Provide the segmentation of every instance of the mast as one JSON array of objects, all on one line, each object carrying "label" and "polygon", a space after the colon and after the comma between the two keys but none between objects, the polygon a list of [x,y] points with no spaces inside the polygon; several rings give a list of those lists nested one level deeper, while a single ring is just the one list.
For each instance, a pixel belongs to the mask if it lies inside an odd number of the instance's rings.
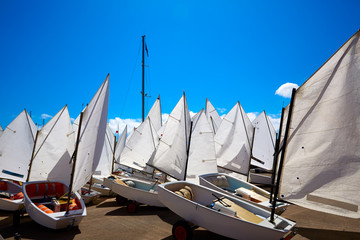
[{"label": "mast", "polygon": [[270,202],[271,204],[272,200],[274,191],[275,178],[277,166],[279,149],[281,135],[282,133],[283,116],[284,114],[285,108],[282,108],[281,118],[280,123],[280,127],[278,137],[276,140],[275,147],[274,155],[273,160],[272,174],[271,179],[271,187]]},{"label": "mast", "polygon": [[284,157],[285,157],[287,141],[289,133],[291,117],[294,103],[294,101],[296,90],[297,89],[293,88],[292,93],[291,102],[290,102],[288,115],[284,138],[283,142],[281,158],[280,157],[279,167],[275,189],[274,198],[272,202],[272,208],[270,221],[273,222],[274,222],[275,207],[276,207],[277,198],[279,190],[281,176],[282,172]]},{"label": "mast", "polygon": [[69,208],[70,200],[73,184],[74,175],[75,171],[77,155],[78,148],[81,131],[81,127],[83,118],[83,112],[81,112],[80,117],[78,131],[76,142],[75,150],[73,154],[73,159],[74,157],[73,163],[72,170],[71,174],[70,183],[68,194],[67,205],[66,210],[66,214],[70,213],[69,212]]},{"label": "mast", "polygon": [[34,161],[34,156],[36,145],[37,140],[39,132],[39,130],[37,130],[34,142],[34,143],[31,159],[29,165],[28,173],[26,181],[27,183],[29,180],[32,166],[33,159]]},{"label": "mast", "polygon": [[145,98],[145,53],[145,35],[143,35],[142,38],[142,122],[144,122],[145,116]]}]

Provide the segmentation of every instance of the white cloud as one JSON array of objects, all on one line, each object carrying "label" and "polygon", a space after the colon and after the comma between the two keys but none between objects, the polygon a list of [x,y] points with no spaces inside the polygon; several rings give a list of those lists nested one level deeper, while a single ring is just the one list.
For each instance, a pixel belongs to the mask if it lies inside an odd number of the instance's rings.
[{"label": "white cloud", "polygon": [[134,127],[138,127],[140,125],[141,121],[140,119],[122,119],[118,117],[114,118],[116,119],[110,119],[109,122],[109,126],[113,132],[114,133],[116,133],[117,130],[120,135],[126,126],[128,127],[128,134]]},{"label": "white cloud", "polygon": [[42,115],[41,113],[41,118],[44,119],[52,118],[53,116],[43,113]]},{"label": "white cloud", "polygon": [[276,90],[275,95],[277,95],[287,98],[291,98],[292,89],[295,88],[296,90],[299,86],[297,84],[293,83],[286,83],[282,85]]},{"label": "white cloud", "polygon": [[247,115],[249,118],[251,122],[258,116],[258,113],[256,112],[251,112],[247,113]]},{"label": "white cloud", "polygon": [[220,114],[222,114],[228,109],[225,108],[216,108]]},{"label": "white cloud", "polygon": [[276,115],[268,115],[268,117],[270,120],[276,131],[277,132],[279,131],[280,123],[280,119],[281,119],[280,117],[276,117]]}]

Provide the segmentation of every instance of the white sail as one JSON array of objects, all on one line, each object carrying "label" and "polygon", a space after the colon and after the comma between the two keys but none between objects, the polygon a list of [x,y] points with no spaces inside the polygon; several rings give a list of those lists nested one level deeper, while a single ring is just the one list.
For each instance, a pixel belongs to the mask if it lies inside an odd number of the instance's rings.
[{"label": "white sail", "polygon": [[360,218],[360,200],[359,196],[360,188],[360,144],[359,140],[360,132],[360,109],[359,105],[360,93],[360,32],[358,31],[319,69],[296,91],[293,110],[289,131],[289,136],[285,154],[285,159],[281,184],[280,196],[288,201],[311,209],[353,218]]},{"label": "white sail", "polygon": [[126,125],[121,135],[116,144],[115,153],[115,163],[120,164],[120,157],[122,152],[125,147],[126,140],[127,136],[127,125]]},{"label": "white sail", "polygon": [[76,158],[76,164],[72,191],[77,191],[88,181],[89,181],[99,162],[104,142],[106,129],[109,94],[109,74],[86,108],[83,112],[83,118],[82,120],[78,145],[78,150]]},{"label": "white sail", "polygon": [[72,165],[70,161],[75,148],[75,137],[67,107],[66,105],[38,132],[36,140],[31,167],[31,171],[29,173],[29,181],[59,181],[68,185],[70,181],[70,176]]},{"label": "white sail", "polygon": [[197,181],[198,176],[204,174],[217,172],[217,166],[215,148],[214,138],[214,134],[212,129],[206,116],[203,110],[201,110],[197,118],[193,121],[189,153],[188,159],[187,174],[186,180]]},{"label": "white sail", "polygon": [[107,125],[106,130],[105,139],[100,159],[97,167],[93,175],[97,175],[105,177],[109,176],[112,172],[112,167],[114,156],[114,151],[115,137],[109,125]]},{"label": "white sail", "polygon": [[10,179],[25,182],[28,174],[28,169],[33,149],[37,128],[26,111],[27,110],[23,110],[5,129],[3,133],[0,138],[0,178]]},{"label": "white sail", "polygon": [[185,175],[185,169],[187,157],[187,150],[189,142],[191,120],[186,100],[185,93],[170,114],[168,119],[164,126],[164,131],[159,143],[155,156],[152,162],[152,165],[162,171],[175,178],[180,179],[184,179]]},{"label": "white sail", "polygon": [[253,137],[254,129],[252,124],[239,102],[230,110],[230,111],[225,117],[222,121],[215,135],[215,147],[218,165],[219,166],[227,170],[233,171],[244,175],[248,175],[250,165],[250,161],[251,147]]},{"label": "white sail", "polygon": [[[275,148],[276,135],[276,131],[268,117],[264,111],[252,122],[255,128],[255,130],[252,151],[252,156],[251,165],[253,165],[264,169],[271,170],[273,165],[273,156]],[[262,161],[260,162],[256,160]]]},{"label": "white sail", "polygon": [[220,125],[222,120],[218,113],[214,107],[208,99],[206,97],[206,102],[205,113],[209,121],[210,125],[212,128],[215,135]]},{"label": "white sail", "polygon": [[120,164],[135,169],[142,171],[146,170],[147,164],[154,152],[158,143],[159,139],[155,130],[148,116],[140,125],[139,127],[135,128],[133,133],[127,141],[120,157]]},{"label": "white sail", "polygon": [[160,95],[156,100],[149,112],[147,116],[149,118],[150,118],[152,124],[156,132],[159,131],[162,126],[162,116],[161,112]]}]

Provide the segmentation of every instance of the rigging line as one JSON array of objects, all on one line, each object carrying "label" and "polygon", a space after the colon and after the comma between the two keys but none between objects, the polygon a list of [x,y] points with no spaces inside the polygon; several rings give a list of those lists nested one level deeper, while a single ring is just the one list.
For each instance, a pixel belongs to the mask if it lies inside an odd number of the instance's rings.
[{"label": "rigging line", "polygon": [[28,122],[29,127],[32,137],[33,141],[35,141],[35,138],[32,131],[31,130],[30,122],[29,119],[26,109],[24,109],[25,111],[25,115],[27,119],[27,124]]},{"label": "rigging line", "polygon": [[[59,116],[56,120],[54,124],[46,136],[42,143],[39,147],[35,154],[34,153],[33,159],[37,156],[38,152],[39,152],[49,136],[59,120],[63,113],[67,105],[65,105],[65,108],[64,106]],[[43,127],[42,129],[44,129]],[[40,131],[41,133],[41,130]]]},{"label": "rigging line", "polygon": [[243,125],[244,127],[248,142],[248,143],[251,148],[252,144],[251,145],[250,141],[248,134],[248,131],[246,126],[245,123],[242,109],[240,108],[242,108],[239,102],[238,103],[239,107],[242,118]]},{"label": "rigging line", "polygon": [[120,119],[123,115],[124,109],[126,105],[127,100],[129,91],[130,91],[131,85],[131,84],[133,81],[134,75],[137,65],[140,55],[141,46],[141,42],[140,40],[139,44],[137,56],[130,79],[127,90],[125,93],[125,95],[123,103],[120,110]]},{"label": "rigging line", "polygon": [[275,150],[275,144],[272,136],[273,136],[271,132],[270,126],[268,120],[269,122],[269,119],[265,111],[264,111],[266,123],[267,123],[267,126],[270,136],[273,147]]}]

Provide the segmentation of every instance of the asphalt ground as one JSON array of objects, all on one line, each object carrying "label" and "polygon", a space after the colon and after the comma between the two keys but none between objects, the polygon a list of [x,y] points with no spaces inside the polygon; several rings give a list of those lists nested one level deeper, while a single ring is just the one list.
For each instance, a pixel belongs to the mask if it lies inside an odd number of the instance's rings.
[{"label": "asphalt ground", "polygon": [[[82,221],[79,226],[71,229],[57,230],[52,230],[44,227],[36,223],[25,213],[22,217],[18,226],[13,226],[13,216],[11,212],[0,211],[0,235],[5,239],[16,239],[18,235],[23,239],[62,239],[67,240],[73,239],[80,240],[99,239],[103,240],[126,239],[131,239],[168,240],[172,239],[172,225],[181,218],[166,208],[160,208],[140,205],[137,212],[132,214],[127,212],[126,206],[118,205],[114,197],[110,198],[99,198],[94,204],[87,206],[87,215]],[[314,239],[319,240],[331,240],[360,239],[360,219],[354,219],[342,217],[310,210],[292,205],[281,215],[296,222],[297,234],[292,240]],[[193,231],[193,239],[219,240],[228,239],[201,228],[198,228]]]}]

